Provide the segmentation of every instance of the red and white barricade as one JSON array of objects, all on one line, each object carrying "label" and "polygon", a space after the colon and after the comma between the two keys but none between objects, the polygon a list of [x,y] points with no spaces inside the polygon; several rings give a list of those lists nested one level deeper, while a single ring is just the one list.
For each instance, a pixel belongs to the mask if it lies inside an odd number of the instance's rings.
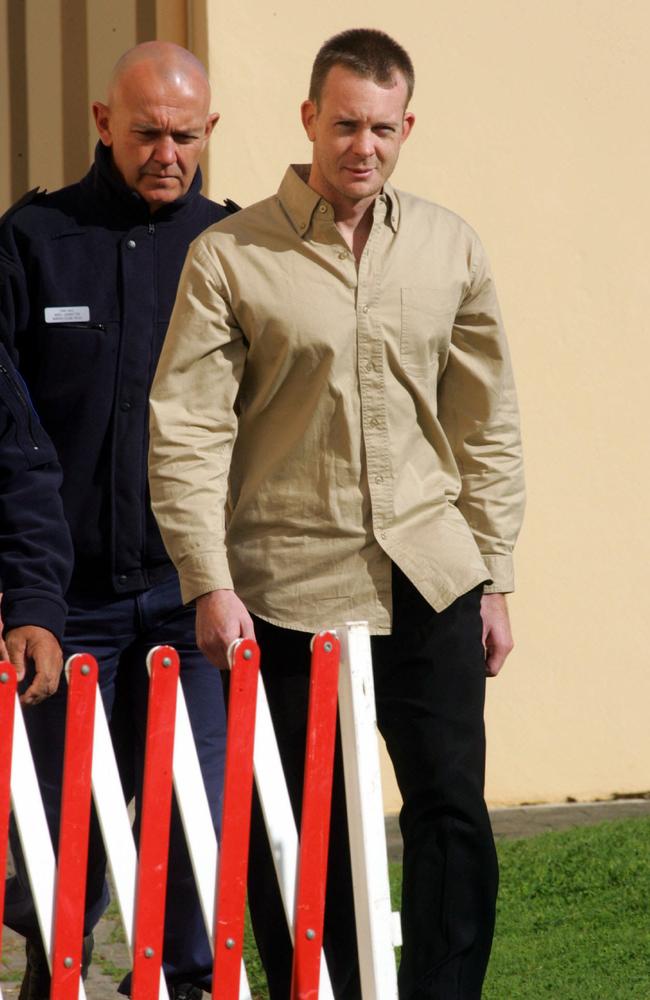
[{"label": "red and white barricade", "polygon": [[252,786],[254,774],[276,867],[276,874],[294,947],[291,1000],[333,997],[322,944],[329,821],[337,704],[341,729],[363,1000],[397,1000],[394,947],[399,945],[399,915],[391,913],[369,636],[363,623],[313,637],[312,664],[301,831],[298,837],[259,669],[260,653],[254,640],[238,640],[229,651],[231,669],[223,817],[219,852],[179,677],[179,659],[172,647],[156,647],[147,658],[150,682],[139,856],[136,851],[97,680],[97,664],[90,655],[75,655],[67,662],[68,700],[59,857],[55,860],[16,690],[15,671],[10,664],[0,662],[0,918],[3,912],[9,808],[13,809],[27,865],[42,936],[52,971],[52,1000],[86,1000],[81,971],[86,850],[92,794],[96,806],[133,969],[132,1000],[168,1000],[161,964],[172,785],[180,812],[214,962],[212,997],[216,1000],[251,999],[242,954]]}]

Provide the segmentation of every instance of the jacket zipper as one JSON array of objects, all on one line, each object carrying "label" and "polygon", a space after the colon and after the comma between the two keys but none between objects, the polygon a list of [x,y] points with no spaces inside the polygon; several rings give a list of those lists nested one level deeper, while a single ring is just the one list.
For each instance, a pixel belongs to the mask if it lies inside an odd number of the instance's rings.
[{"label": "jacket zipper", "polygon": [[34,437],[32,427],[32,408],[26,398],[24,393],[19,385],[12,376],[10,372],[4,365],[0,364],[0,372],[4,375],[21,405],[27,418],[28,434],[34,450],[39,450],[39,446]]}]

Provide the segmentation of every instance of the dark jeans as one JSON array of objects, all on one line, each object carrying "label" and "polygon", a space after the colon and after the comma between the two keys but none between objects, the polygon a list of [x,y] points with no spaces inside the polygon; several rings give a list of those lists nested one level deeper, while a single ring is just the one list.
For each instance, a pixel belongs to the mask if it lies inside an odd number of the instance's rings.
[{"label": "dark jeans", "polygon": [[[88,600],[74,595],[68,598],[70,606],[64,641],[65,658],[76,652],[88,652],[97,658],[104,705],[110,724],[126,799],[136,798],[136,818],[140,807],[148,696],[147,653],[156,644],[170,644],[180,653],[181,680],[215,827],[220,825],[226,728],[222,685],[219,671],[206,660],[195,646],[195,609],[182,606],[178,582],[175,577],[136,595],[107,601]],[[169,983],[190,981],[210,989],[212,959],[177,807],[174,802],[171,827],[164,946],[164,970]],[[24,717],[55,849],[57,849],[66,704],[66,684],[63,678],[57,693],[42,704],[24,709]],[[39,933],[22,855],[14,835],[11,842],[18,875],[7,883],[5,923],[29,937]],[[94,926],[106,906],[105,855],[97,821],[93,814],[90,835],[85,934]]]},{"label": "dark jeans", "polygon": [[[485,749],[484,724],[485,664],[481,640],[480,587],[461,597],[442,613],[436,613],[395,566],[393,573],[393,634],[371,637],[378,724],[392,759],[403,800],[400,822],[404,844],[403,892],[401,910],[404,943],[399,974],[400,1000],[479,1000],[491,946],[498,875],[495,847],[483,794]],[[300,812],[308,689],[309,635],[279,628],[256,618],[255,626],[262,653],[262,671],[297,820]],[[343,781],[339,746],[335,767],[324,943],[336,1000],[360,1000]],[[272,1000],[287,1000],[290,982],[291,949],[263,831],[263,822],[257,802],[254,809],[249,877],[249,897],[255,933],[267,973]]]}]

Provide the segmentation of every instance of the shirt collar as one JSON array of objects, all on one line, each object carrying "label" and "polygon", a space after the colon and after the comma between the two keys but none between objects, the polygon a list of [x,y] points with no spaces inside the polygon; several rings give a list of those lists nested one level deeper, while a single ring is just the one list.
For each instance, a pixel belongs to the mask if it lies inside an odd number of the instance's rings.
[{"label": "shirt collar", "polygon": [[384,200],[386,207],[386,220],[396,234],[397,233],[400,221],[400,207],[398,194],[391,184],[387,181],[380,196],[380,200]]},{"label": "shirt collar", "polygon": [[[321,205],[328,207],[333,219],[333,210],[331,204],[307,184],[310,168],[308,164],[292,164],[287,168],[278,192],[278,197],[294,228],[300,236],[304,237],[311,224],[314,214]],[[396,192],[387,181],[382,192],[378,197],[377,201],[385,206],[386,221],[396,233],[400,217],[399,202]]]}]

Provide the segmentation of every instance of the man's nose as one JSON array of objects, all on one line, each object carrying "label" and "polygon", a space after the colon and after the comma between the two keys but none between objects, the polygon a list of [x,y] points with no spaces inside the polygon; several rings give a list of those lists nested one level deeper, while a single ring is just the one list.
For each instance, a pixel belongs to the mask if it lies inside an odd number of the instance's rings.
[{"label": "man's nose", "polygon": [[369,130],[364,129],[356,132],[354,136],[353,151],[357,156],[366,158],[372,155],[374,151],[373,133]]},{"label": "man's nose", "polygon": [[153,155],[154,159],[161,164],[170,165],[176,161],[176,146],[173,138],[169,135],[165,135],[158,138],[155,145]]}]

